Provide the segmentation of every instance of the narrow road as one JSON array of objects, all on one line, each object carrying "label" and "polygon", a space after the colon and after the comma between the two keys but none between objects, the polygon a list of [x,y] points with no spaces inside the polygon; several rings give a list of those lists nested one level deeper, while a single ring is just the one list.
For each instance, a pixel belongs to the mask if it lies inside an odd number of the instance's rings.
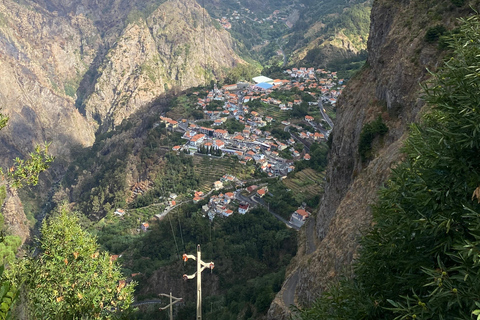
[{"label": "narrow road", "polygon": [[288,279],[284,285],[285,291],[284,289],[283,295],[283,299],[285,306],[289,307],[290,305],[294,305],[295,291],[297,285],[299,280],[299,276],[298,271],[297,269],[289,279],[288,277]]},{"label": "narrow road", "polygon": [[332,130],[334,126],[332,119],[327,115],[323,106],[323,102],[321,101],[321,97],[319,97],[318,102],[319,109],[322,115],[322,116],[331,128]]},{"label": "narrow road", "polygon": [[254,195],[249,197],[243,196],[240,192],[242,191],[238,189],[235,193],[235,198],[243,202],[247,202],[251,205],[258,205],[262,206],[268,210],[276,219],[286,224],[287,227],[292,228],[298,231],[300,228],[292,224],[288,221],[282,217],[271,210],[269,210],[269,208],[267,204],[261,199],[260,198],[256,198]]}]

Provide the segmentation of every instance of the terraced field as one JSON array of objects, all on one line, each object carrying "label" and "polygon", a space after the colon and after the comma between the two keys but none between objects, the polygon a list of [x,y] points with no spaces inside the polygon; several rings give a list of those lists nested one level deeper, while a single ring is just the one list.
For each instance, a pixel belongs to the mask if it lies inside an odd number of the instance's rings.
[{"label": "terraced field", "polygon": [[324,172],[320,173],[310,168],[308,168],[294,174],[294,177],[283,180],[284,185],[288,188],[292,190],[296,194],[302,194],[308,197],[317,195],[323,192]]},{"label": "terraced field", "polygon": [[228,174],[232,175],[240,179],[245,179],[250,177],[250,173],[247,167],[238,163],[238,159],[228,157],[220,158],[216,158],[204,156],[194,156],[194,171],[199,174],[201,183],[199,189],[204,192],[210,191],[213,187],[213,183],[221,178],[223,175]]},{"label": "terraced field", "polygon": [[271,106],[262,111],[265,116],[270,116],[276,120],[278,122],[280,122],[289,118],[289,112],[280,110],[281,109],[277,106]]}]

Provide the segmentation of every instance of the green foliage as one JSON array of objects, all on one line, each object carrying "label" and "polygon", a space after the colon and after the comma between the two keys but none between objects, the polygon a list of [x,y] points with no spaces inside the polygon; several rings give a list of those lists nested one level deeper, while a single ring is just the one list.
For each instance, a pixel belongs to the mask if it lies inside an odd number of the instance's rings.
[{"label": "green foliage", "polygon": [[[15,260],[15,256],[22,242],[21,238],[17,236],[12,235],[2,236],[0,244],[0,264],[4,264],[9,262],[13,262]],[[2,219],[3,221],[3,216]]]},{"label": "green foliage", "polygon": [[[5,200],[7,195],[6,191],[6,187],[5,185],[1,185],[0,188],[0,207],[2,206]],[[3,222],[1,225],[3,226]]]},{"label": "green foliage", "polygon": [[172,192],[179,194],[185,193],[189,190],[193,190],[197,188],[199,184],[199,179],[198,174],[194,172],[193,158],[183,153],[177,154],[172,152],[165,154],[166,164],[163,170],[159,171],[155,180],[153,188],[143,195],[138,197],[130,206],[134,208],[138,208],[146,206],[156,202],[159,197],[168,197],[169,193]]},{"label": "green foliage", "polygon": [[465,1],[466,0],[451,0],[451,1],[455,6],[460,7],[464,5]]},{"label": "green foliage", "polygon": [[316,142],[311,145],[310,149],[310,153],[311,159],[307,161],[305,160],[297,161],[295,164],[295,173],[309,167],[319,172],[325,170],[327,163],[328,147],[326,143],[318,143]]},{"label": "green foliage", "polygon": [[5,265],[0,265],[0,277],[1,281],[0,288],[0,320],[11,319],[11,311],[14,304],[18,295],[18,289],[16,285],[11,281],[4,276]]},{"label": "green foliage", "polygon": [[246,125],[234,119],[230,118],[221,126],[229,132],[229,134],[232,134],[236,132],[241,132],[244,130],[245,126]]},{"label": "green foliage", "polygon": [[1,113],[0,114],[0,130],[5,127],[9,119],[9,118]]},{"label": "green foliage", "polygon": [[[15,165],[10,168],[7,174],[7,178],[10,182],[13,187],[19,188],[25,185],[36,185],[38,182],[39,174],[48,168],[50,163],[54,160],[54,157],[48,154],[48,150],[49,144],[45,144],[44,146],[37,146],[34,152],[30,153],[30,157],[25,160],[17,157],[14,161],[15,161]],[[4,175],[2,168],[0,168],[0,175]]]},{"label": "green foliage", "polygon": [[480,23],[478,15],[462,20],[459,34],[452,36],[453,56],[424,86],[426,100],[433,109],[425,116],[421,125],[412,125],[410,134],[404,148],[406,160],[394,169],[386,188],[381,191],[380,198],[373,209],[374,227],[362,238],[359,256],[354,267],[355,276],[342,282],[329,290],[327,294],[318,301],[314,308],[303,312],[303,319],[344,319],[345,314],[349,319],[468,319],[477,314],[480,291],[480,256],[477,251],[480,244],[480,165],[477,158],[480,150],[480,115],[478,90],[480,79],[477,73],[480,66]]},{"label": "green foliage", "polygon": [[27,266],[26,283],[29,311],[35,319],[71,319],[112,318],[120,312],[128,308],[132,301],[133,283],[126,284],[116,263],[111,261],[109,253],[99,251],[99,247],[95,239],[80,227],[78,219],[75,215],[62,210],[62,212],[46,221],[42,227],[41,247],[43,252],[39,257],[31,259]]},{"label": "green foliage", "polygon": [[247,81],[251,81],[252,78],[256,76],[259,72],[255,66],[247,64],[237,64],[235,67],[229,70],[224,80],[225,83],[229,84],[233,84],[238,82],[242,80]]},{"label": "green foliage", "polygon": [[[64,178],[63,183],[66,187],[70,187],[76,184],[74,193],[72,195],[80,211],[90,215],[103,216],[108,212],[108,208],[125,207],[125,192],[126,188],[125,173],[129,155],[133,147],[133,140],[128,140],[110,139],[114,133],[105,133],[97,136],[94,145],[90,148],[72,150],[73,157],[75,160],[70,166]],[[124,121],[116,133],[120,133],[128,127],[132,125],[131,122]],[[85,173],[80,180],[79,177],[81,172]],[[91,172],[91,174],[85,174],[87,172]]]},{"label": "green foliage", "polygon": [[[11,311],[15,302],[16,297],[18,293],[17,286],[18,283],[6,278],[3,273],[5,267],[4,263],[14,262],[16,253],[22,242],[21,237],[10,235],[4,236],[4,217],[0,213],[0,263],[2,264],[0,267],[0,319],[9,319],[11,315]],[[16,165],[12,166],[6,175],[0,167],[0,176],[4,179],[14,187],[21,187],[25,184],[37,185],[38,181],[38,175],[49,167],[49,163],[53,161],[53,156],[48,155],[48,143],[43,147],[37,146],[34,153],[30,153],[30,158],[26,160],[15,159]],[[6,198],[6,185],[0,186],[0,209]],[[0,130],[6,126],[9,118],[0,113]]]},{"label": "green foliage", "polygon": [[283,140],[287,140],[291,138],[290,133],[280,128],[275,128],[271,130],[271,132],[272,136],[278,139]]},{"label": "green foliage", "polygon": [[224,102],[223,101],[213,100],[207,105],[206,109],[210,111],[222,110],[223,108]]},{"label": "green foliage", "polygon": [[370,152],[372,148],[372,144],[373,140],[377,137],[381,137],[388,132],[388,128],[383,122],[381,117],[379,116],[376,120],[370,123],[365,124],[360,134],[360,138],[359,143],[358,150],[361,157],[362,161],[368,160],[371,156]]},{"label": "green foliage", "polygon": [[439,40],[440,37],[445,34],[447,30],[446,29],[443,25],[437,25],[428,29],[425,35],[425,41],[431,43],[436,41]]},{"label": "green foliage", "polygon": [[303,102],[299,105],[294,105],[292,110],[291,112],[291,116],[295,118],[304,118],[308,113],[309,108],[308,103],[304,102]]},{"label": "green foliage", "polygon": [[[197,243],[202,244],[202,258],[216,262],[213,272],[218,279],[218,295],[204,297],[207,307],[203,315],[209,319],[234,319],[242,310],[251,308],[251,312],[264,315],[276,292],[280,290],[284,278],[285,268],[296,251],[296,232],[288,229],[266,210],[254,209],[243,215],[235,213],[226,219],[215,218],[213,223],[201,215],[200,205],[188,204],[180,207],[180,211],[174,215],[170,214],[160,223],[151,225],[151,231],[132,241],[124,256],[132,271],[141,273],[138,291],[142,291],[149,276],[160,266],[172,265],[179,279],[183,273],[190,273],[189,264],[183,265],[178,254],[195,252]],[[211,276],[205,273],[204,281]],[[178,314],[184,314],[181,309]],[[211,310],[210,305],[216,306]],[[182,319],[191,317],[186,315]]]},{"label": "green foliage", "polygon": [[[269,193],[264,197],[264,201],[268,202],[271,210],[280,215],[285,219],[289,219],[291,215],[302,204],[295,197],[292,191],[287,190],[287,189],[283,183],[277,181],[269,183]],[[273,196],[269,195],[273,193]]]},{"label": "green foliage", "polygon": [[76,93],[76,92],[78,85],[70,83],[66,83],[65,85],[64,83],[64,88],[65,94],[73,98],[75,97]]}]

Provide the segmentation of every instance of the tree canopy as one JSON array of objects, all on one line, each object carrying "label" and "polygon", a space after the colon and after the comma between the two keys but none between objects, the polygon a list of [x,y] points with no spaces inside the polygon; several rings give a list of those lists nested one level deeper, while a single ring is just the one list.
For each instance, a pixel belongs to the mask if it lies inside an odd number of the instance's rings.
[{"label": "tree canopy", "polygon": [[46,221],[42,226],[41,253],[37,258],[32,258],[27,265],[26,271],[26,284],[29,312],[36,319],[75,319],[112,318],[120,312],[128,308],[133,298],[133,283],[127,283],[115,261],[107,252],[101,252],[95,238],[82,229],[76,216],[63,209],[59,214]]}]

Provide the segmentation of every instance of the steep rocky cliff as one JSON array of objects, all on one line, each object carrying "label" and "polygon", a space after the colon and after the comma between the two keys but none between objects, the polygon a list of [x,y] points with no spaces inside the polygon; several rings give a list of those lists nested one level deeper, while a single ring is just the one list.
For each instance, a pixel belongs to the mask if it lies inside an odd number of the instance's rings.
[{"label": "steep rocky cliff", "polygon": [[369,16],[371,8],[371,1],[359,0],[350,1],[346,3],[336,1],[322,0],[320,1],[306,1],[306,4],[300,15],[299,19],[293,27],[293,32],[289,37],[289,41],[285,49],[292,51],[290,62],[297,65],[306,64],[318,64],[326,68],[330,63],[354,57],[366,50],[369,22]]},{"label": "steep rocky cliff", "polygon": [[122,120],[172,87],[183,89],[202,84],[221,74],[224,68],[232,67],[241,61],[233,51],[231,39],[226,31],[215,29],[206,11],[193,1],[168,1],[161,5],[145,20],[141,18],[129,24],[107,54],[102,65],[98,69],[98,74],[94,92],[84,101],[84,108],[88,119],[93,119],[107,126],[120,124]]},{"label": "steep rocky cliff", "polygon": [[[419,84],[428,77],[427,68],[434,70],[440,62],[443,54],[438,48],[437,43],[427,43],[424,36],[429,28],[440,24],[451,30],[454,26],[456,17],[472,13],[467,4],[458,9],[451,1],[400,1],[378,0],[373,3],[368,49],[369,56],[366,65],[349,83],[337,106],[337,120],[333,131],[325,191],[320,208],[309,224],[314,224],[315,232],[303,234],[303,248],[289,269],[289,276],[282,290],[277,296],[269,311],[269,319],[285,318],[289,311],[284,304],[289,291],[295,292],[295,305],[308,306],[331,283],[341,274],[347,273],[358,249],[358,239],[371,222],[371,206],[377,198],[378,190],[388,178],[390,170],[401,158],[400,148],[405,138],[409,123],[417,121],[423,105]],[[368,162],[362,161],[358,153],[359,137],[363,126],[380,115],[389,128],[389,133],[381,140],[373,141],[374,158]],[[308,245],[311,235],[317,248],[313,250]],[[472,2],[474,6],[478,11],[478,3]]]},{"label": "steep rocky cliff", "polygon": [[75,108],[71,87],[78,81],[87,69],[88,64],[92,61],[95,50],[95,27],[83,16],[60,17],[33,5],[28,7],[11,1],[1,1],[0,6],[0,109],[10,117],[9,125],[0,132],[0,164],[4,165],[14,156],[23,156],[30,151],[34,145],[48,141],[54,141],[50,150],[57,155],[66,155],[71,144],[87,145],[93,143],[93,129]]}]

